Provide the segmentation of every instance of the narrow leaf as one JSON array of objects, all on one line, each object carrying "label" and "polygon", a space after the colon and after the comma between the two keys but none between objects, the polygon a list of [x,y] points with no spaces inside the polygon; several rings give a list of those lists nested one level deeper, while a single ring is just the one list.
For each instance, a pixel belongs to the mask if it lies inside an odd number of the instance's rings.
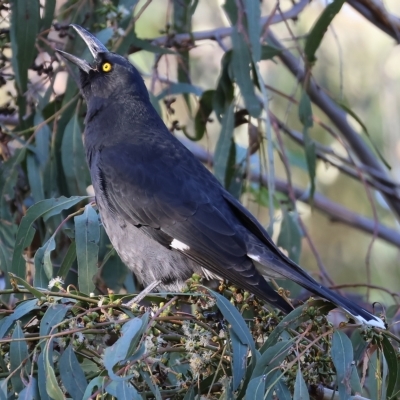
[{"label": "narrow leaf", "polygon": [[45,347],[44,356],[44,367],[46,375],[46,390],[48,395],[54,400],[64,400],[64,396],[62,391],[57,381],[54,369],[52,363],[49,359],[51,357],[52,360],[52,352],[49,350],[53,348],[53,340],[48,340]]},{"label": "narrow leaf", "polygon": [[236,391],[240,384],[245,374],[246,370],[246,365],[248,350],[248,346],[241,343],[241,342],[235,333],[234,330],[230,329],[230,336],[232,344],[233,356],[233,368],[232,373],[233,381],[232,385],[233,387],[233,391]]},{"label": "narrow leaf", "polygon": [[15,321],[21,318],[26,315],[33,310],[41,308],[37,304],[38,300],[36,298],[34,299],[28,300],[21,303],[16,307],[13,313],[1,320],[0,331],[0,339],[2,339],[11,327]]},{"label": "narrow leaf", "polygon": [[296,376],[296,380],[295,383],[293,400],[309,400],[309,395],[306,384],[302,375],[300,368],[298,368]]},{"label": "narrow leaf", "polygon": [[307,93],[303,91],[299,106],[299,118],[303,125],[303,130],[304,144],[305,154],[307,163],[311,186],[310,193],[310,197],[312,200],[315,190],[316,164],[316,150],[314,142],[309,135],[309,130],[313,125],[313,118],[310,98]]},{"label": "narrow leaf", "polygon": [[199,107],[194,120],[195,128],[195,138],[189,137],[189,139],[196,141],[201,140],[206,130],[206,125],[208,121],[209,117],[212,112],[213,108],[213,102],[215,90],[206,90],[202,95],[199,102]]},{"label": "narrow leaf", "polygon": [[132,342],[138,342],[141,330],[143,326],[143,321],[139,318],[135,318],[123,325],[122,331],[122,336],[111,346],[105,349],[104,354],[104,365],[108,371],[109,375],[113,380],[118,381],[127,377],[122,378],[115,375],[113,368],[116,364],[124,360],[129,356],[129,352]]},{"label": "narrow leaf", "polygon": [[83,371],[80,365],[71,345],[71,343],[64,351],[59,361],[60,375],[62,381],[69,394],[74,399],[79,399],[83,398],[84,393],[87,386],[87,382]]},{"label": "narrow leaf", "polygon": [[10,35],[12,50],[12,63],[17,85],[21,94],[27,90],[28,74],[28,70],[32,64],[37,50],[35,45],[36,37],[39,31],[40,16],[39,11],[40,5],[38,0],[13,0],[11,3],[11,18]]},{"label": "narrow leaf", "polygon": [[25,278],[25,260],[23,256],[24,249],[28,247],[31,243],[35,232],[33,224],[38,218],[42,217],[45,222],[51,217],[58,214],[64,210],[70,208],[88,197],[86,196],[83,197],[75,196],[68,198],[63,197],[40,201],[29,208],[26,214],[22,219],[17,232],[16,242],[13,254],[12,265],[12,272],[18,276]]},{"label": "narrow leaf", "polygon": [[390,398],[394,391],[396,385],[398,372],[398,365],[396,352],[386,335],[383,335],[382,342],[382,346],[384,355],[386,359],[388,366],[388,376],[387,393],[387,397]]},{"label": "narrow leaf", "polygon": [[17,321],[12,337],[13,341],[10,345],[10,372],[13,373],[11,377],[11,381],[13,386],[13,390],[18,393],[24,389],[24,385],[21,376],[27,377],[30,372],[31,366],[31,362],[29,358],[28,349],[26,341],[17,339],[24,339],[25,336],[22,330],[20,321]]},{"label": "narrow leaf", "polygon": [[336,330],[333,335],[332,342],[331,352],[332,360],[336,368],[338,389],[340,398],[344,400],[350,399],[351,390],[349,382],[350,381],[352,364],[353,358],[353,350],[352,345],[350,339],[346,335],[346,334],[338,330]]},{"label": "narrow leaf", "polygon": [[282,207],[283,217],[281,226],[281,230],[277,242],[277,246],[281,247],[288,251],[289,256],[294,262],[299,263],[299,261],[301,250],[302,232],[299,225],[296,212],[289,212],[286,207]]},{"label": "narrow leaf", "polygon": [[97,271],[98,253],[99,249],[98,244],[100,236],[99,222],[97,214],[91,205],[87,205],[83,214],[74,217],[76,234],[76,244],[78,267],[79,274],[78,277],[79,291],[89,294],[94,291],[95,286],[93,282],[93,278]]},{"label": "narrow leaf", "polygon": [[63,168],[70,194],[78,195],[82,195],[86,193],[86,189],[90,182],[90,178],[85,155],[82,138],[82,134],[78,118],[78,113],[76,112],[71,119],[65,128],[62,141],[61,150],[61,155]]},{"label": "narrow leaf", "polygon": [[26,282],[26,281],[19,277],[11,273],[9,273],[10,278],[17,282],[18,284],[23,286],[26,289],[34,296],[38,299],[41,300],[44,295],[43,294],[43,293],[33,287]]},{"label": "narrow leaf", "polygon": [[74,240],[70,245],[66,254],[65,255],[58,272],[58,276],[59,276],[63,279],[65,279],[72,265],[76,259],[76,243]]},{"label": "narrow leaf", "polygon": [[266,377],[264,376],[258,376],[260,377],[253,378],[249,383],[247,387],[246,394],[246,399],[263,399],[264,397],[266,382]]},{"label": "narrow leaf", "polygon": [[254,86],[251,76],[251,59],[248,46],[245,41],[242,34],[239,33],[235,27],[232,33],[232,39],[233,51],[232,55],[231,66],[233,75],[239,87],[245,103],[246,108],[251,116],[258,118],[261,112],[261,105],[255,93]]},{"label": "narrow leaf", "polygon": [[340,10],[342,6],[345,2],[345,0],[333,0],[324,10],[314,25],[311,29],[307,37],[305,45],[305,55],[309,63],[312,64],[314,63],[316,59],[315,54],[321,43],[325,33],[332,21],[336,15]]},{"label": "narrow leaf", "polygon": [[260,16],[261,18],[260,2],[257,0],[248,0],[243,3],[246,15],[247,25],[247,31],[250,43],[251,52],[253,61],[255,63],[259,61],[261,56],[261,50],[260,39],[261,35]]},{"label": "narrow leaf", "polygon": [[[53,304],[48,307],[42,319],[40,324],[39,335],[41,336],[45,336],[49,335],[53,327],[57,325],[62,322],[66,314],[70,308],[70,306],[63,304]],[[43,350],[46,343],[44,340],[41,344],[42,350]]]},{"label": "narrow leaf", "polygon": [[214,157],[214,171],[215,175],[220,182],[224,185],[227,170],[227,166],[229,155],[231,145],[233,140],[234,122],[234,105],[233,102],[225,112],[222,122],[221,130],[216,147]]}]

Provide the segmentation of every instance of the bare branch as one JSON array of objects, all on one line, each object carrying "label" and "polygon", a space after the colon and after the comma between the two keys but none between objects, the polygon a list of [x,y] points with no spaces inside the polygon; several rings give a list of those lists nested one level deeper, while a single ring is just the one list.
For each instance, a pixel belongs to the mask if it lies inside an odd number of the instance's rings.
[{"label": "bare branch", "polygon": [[[378,179],[382,185],[386,186],[390,178],[378,159],[361,137],[351,126],[348,122],[346,112],[341,108],[327,95],[325,91],[312,80],[310,80],[307,91],[313,103],[319,107],[330,119],[335,126],[336,126],[361,162],[370,168],[375,170],[386,179],[382,180]],[[282,50],[281,54],[278,56],[283,63],[300,82],[303,82],[306,73],[302,66],[302,62],[285,49],[285,48],[274,35],[270,31],[269,39],[274,46]],[[397,188],[389,187],[396,190],[396,197],[382,192],[382,194],[398,220],[400,221],[400,193]]]},{"label": "bare branch", "polygon": [[400,42],[400,18],[392,15],[386,10],[383,3],[373,0],[347,0],[348,5],[349,4],[369,21],[380,29],[387,34],[392,37],[398,42]]},{"label": "bare branch", "polygon": [[[190,33],[186,33],[174,35],[165,35],[152,40],[150,44],[157,46],[164,46],[171,47],[177,44],[181,44],[194,41],[209,40],[214,40],[219,41],[223,38],[232,35],[233,27],[222,27],[220,28]],[[260,19],[260,26],[264,26],[268,22],[269,25],[276,24],[285,20],[295,19],[309,3],[309,0],[300,0],[299,3],[295,4],[291,9],[281,14],[276,14],[271,17],[268,15]]]}]

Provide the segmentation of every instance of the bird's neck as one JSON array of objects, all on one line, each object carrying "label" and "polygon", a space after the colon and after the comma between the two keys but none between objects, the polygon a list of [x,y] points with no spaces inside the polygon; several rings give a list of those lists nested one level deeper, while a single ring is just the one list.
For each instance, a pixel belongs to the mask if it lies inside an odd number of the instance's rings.
[{"label": "bird's neck", "polygon": [[164,123],[152,105],[149,100],[143,101],[143,99],[128,94],[127,96],[105,101],[98,99],[88,102],[88,109],[85,123],[86,127],[85,132],[85,147],[89,147],[94,149],[122,142],[140,141],[145,136],[150,134],[163,136],[165,133],[169,133]]}]

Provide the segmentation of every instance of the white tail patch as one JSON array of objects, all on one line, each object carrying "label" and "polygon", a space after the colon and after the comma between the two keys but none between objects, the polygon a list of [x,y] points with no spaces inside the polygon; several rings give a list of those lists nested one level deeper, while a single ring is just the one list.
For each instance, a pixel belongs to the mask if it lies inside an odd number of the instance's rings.
[{"label": "white tail patch", "polygon": [[183,243],[176,239],[173,239],[173,240],[170,245],[170,247],[175,249],[178,250],[182,251],[189,250],[190,248],[189,246]]}]

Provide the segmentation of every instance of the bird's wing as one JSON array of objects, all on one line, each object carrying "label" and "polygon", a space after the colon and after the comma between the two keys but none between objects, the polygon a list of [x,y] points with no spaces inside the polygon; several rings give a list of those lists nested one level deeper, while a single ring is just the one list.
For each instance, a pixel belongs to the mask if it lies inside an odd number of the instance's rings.
[{"label": "bird's wing", "polygon": [[172,251],[179,251],[214,273],[287,310],[288,306],[283,300],[267,283],[257,271],[252,261],[247,255],[247,246],[245,238],[235,222],[223,196],[223,188],[211,174],[184,148],[175,148],[170,153],[164,149],[157,151],[157,147],[147,151],[145,146],[125,144],[102,150],[97,163],[101,185],[111,211],[123,215],[126,221],[139,227],[145,227],[146,234],[165,246],[169,245]]}]

